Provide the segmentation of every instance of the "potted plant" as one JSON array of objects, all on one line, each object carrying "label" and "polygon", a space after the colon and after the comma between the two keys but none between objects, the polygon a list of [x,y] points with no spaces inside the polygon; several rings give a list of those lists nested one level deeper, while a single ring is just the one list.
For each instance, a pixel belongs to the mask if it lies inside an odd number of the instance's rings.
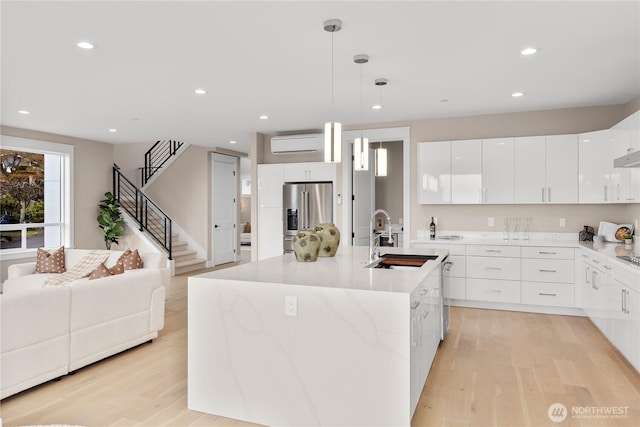
[{"label": "potted plant", "polygon": [[105,192],[105,199],[101,200],[99,204],[100,213],[97,218],[98,223],[104,237],[106,248],[110,250],[112,243],[118,244],[118,237],[124,235],[124,228],[122,224],[124,220],[121,213],[119,204],[114,195],[110,192]]}]

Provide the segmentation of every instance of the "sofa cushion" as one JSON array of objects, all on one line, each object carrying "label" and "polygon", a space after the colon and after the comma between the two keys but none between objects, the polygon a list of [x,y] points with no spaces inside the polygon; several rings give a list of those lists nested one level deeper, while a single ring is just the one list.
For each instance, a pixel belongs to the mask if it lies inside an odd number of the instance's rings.
[{"label": "sofa cushion", "polygon": [[106,250],[92,250],[68,270],[56,277],[49,278],[44,282],[45,286],[65,285],[73,281],[90,275],[95,270],[97,266],[104,262],[109,256],[110,252]]},{"label": "sofa cushion", "polygon": [[3,290],[3,294],[11,294],[41,288],[44,286],[44,282],[49,278],[59,276],[57,273],[47,273],[43,274],[31,274],[19,277],[7,279],[2,286]]},{"label": "sofa cushion", "polygon": [[132,251],[128,248],[120,257],[117,263],[123,265],[125,270],[130,270],[143,268],[144,264],[139,254],[137,249]]},{"label": "sofa cushion", "polygon": [[114,275],[123,274],[125,270],[123,264],[117,264],[109,269],[104,263],[101,263],[91,274],[88,279],[91,280],[107,277]]},{"label": "sofa cushion", "polygon": [[64,247],[61,247],[51,253],[41,248],[37,249],[36,267],[35,272],[38,273],[61,273],[65,272],[65,260]]}]

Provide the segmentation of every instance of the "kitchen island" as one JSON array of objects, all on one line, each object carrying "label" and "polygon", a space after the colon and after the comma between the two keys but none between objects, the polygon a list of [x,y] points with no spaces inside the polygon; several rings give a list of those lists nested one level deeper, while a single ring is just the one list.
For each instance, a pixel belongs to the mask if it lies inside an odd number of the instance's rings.
[{"label": "kitchen island", "polygon": [[440,267],[447,250],[383,248],[383,252],[438,256],[418,268],[403,270],[367,268],[368,247],[341,247],[336,256],[309,263],[296,262],[293,253],[188,278],[188,409],[273,426],[323,425],[328,426],[409,426],[441,336]]}]

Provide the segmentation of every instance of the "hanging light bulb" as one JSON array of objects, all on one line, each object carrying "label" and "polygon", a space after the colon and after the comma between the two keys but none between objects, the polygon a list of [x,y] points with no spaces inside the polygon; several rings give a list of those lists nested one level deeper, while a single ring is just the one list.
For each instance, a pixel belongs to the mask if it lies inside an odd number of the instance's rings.
[{"label": "hanging light bulb", "polygon": [[369,143],[368,138],[364,138],[362,129],[363,117],[363,64],[368,63],[369,57],[365,54],[354,55],[354,61],[356,64],[360,64],[360,70],[361,74],[360,79],[360,137],[354,139],[354,169],[357,171],[367,171],[369,162]]},{"label": "hanging light bulb", "polygon": [[333,43],[333,33],[341,30],[342,22],[338,19],[331,19],[324,22],[324,30],[332,34],[331,41],[331,79],[332,113],[332,117],[330,122],[325,123],[324,133],[325,141],[325,148],[324,161],[328,163],[337,163],[341,162],[341,123],[334,121],[334,66]]},{"label": "hanging light bulb", "polygon": [[[388,169],[387,166],[387,149],[382,148],[382,141],[380,141],[380,147],[375,150],[375,176],[379,176],[382,177],[387,176]],[[379,87],[379,103],[378,105],[382,106],[382,87],[386,85],[388,82],[386,78],[379,78],[375,80],[375,85]],[[381,112],[381,109],[377,110]]]}]

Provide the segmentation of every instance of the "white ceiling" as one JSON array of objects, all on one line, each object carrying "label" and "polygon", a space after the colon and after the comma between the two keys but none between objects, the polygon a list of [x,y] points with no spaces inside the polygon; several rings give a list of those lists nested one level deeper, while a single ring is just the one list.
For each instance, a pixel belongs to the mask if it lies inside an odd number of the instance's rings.
[{"label": "white ceiling", "polygon": [[[175,1],[111,2],[1,1],[1,124],[114,143],[154,142],[159,139],[174,139],[202,146],[218,146],[247,151],[252,132],[319,130],[331,117],[331,34],[323,30],[324,19],[337,18],[343,20],[343,30],[334,34],[335,58],[335,120],[346,126],[360,124],[360,66],[353,63],[353,54],[367,53],[371,61],[364,65],[364,123],[626,103],[640,92],[640,1],[433,2],[429,1],[397,2],[253,2]],[[373,80],[385,76],[390,82],[382,91],[383,111],[375,112],[370,107],[381,95]],[[538,54],[527,57],[518,54],[527,45],[542,48]],[[89,52],[75,46],[79,40],[91,41],[97,47]],[[208,90],[205,96],[194,95],[196,87]],[[522,98],[511,98],[513,91],[526,92]],[[29,115],[17,114],[20,109],[31,111]],[[260,114],[268,114],[269,120],[259,120]]]}]

